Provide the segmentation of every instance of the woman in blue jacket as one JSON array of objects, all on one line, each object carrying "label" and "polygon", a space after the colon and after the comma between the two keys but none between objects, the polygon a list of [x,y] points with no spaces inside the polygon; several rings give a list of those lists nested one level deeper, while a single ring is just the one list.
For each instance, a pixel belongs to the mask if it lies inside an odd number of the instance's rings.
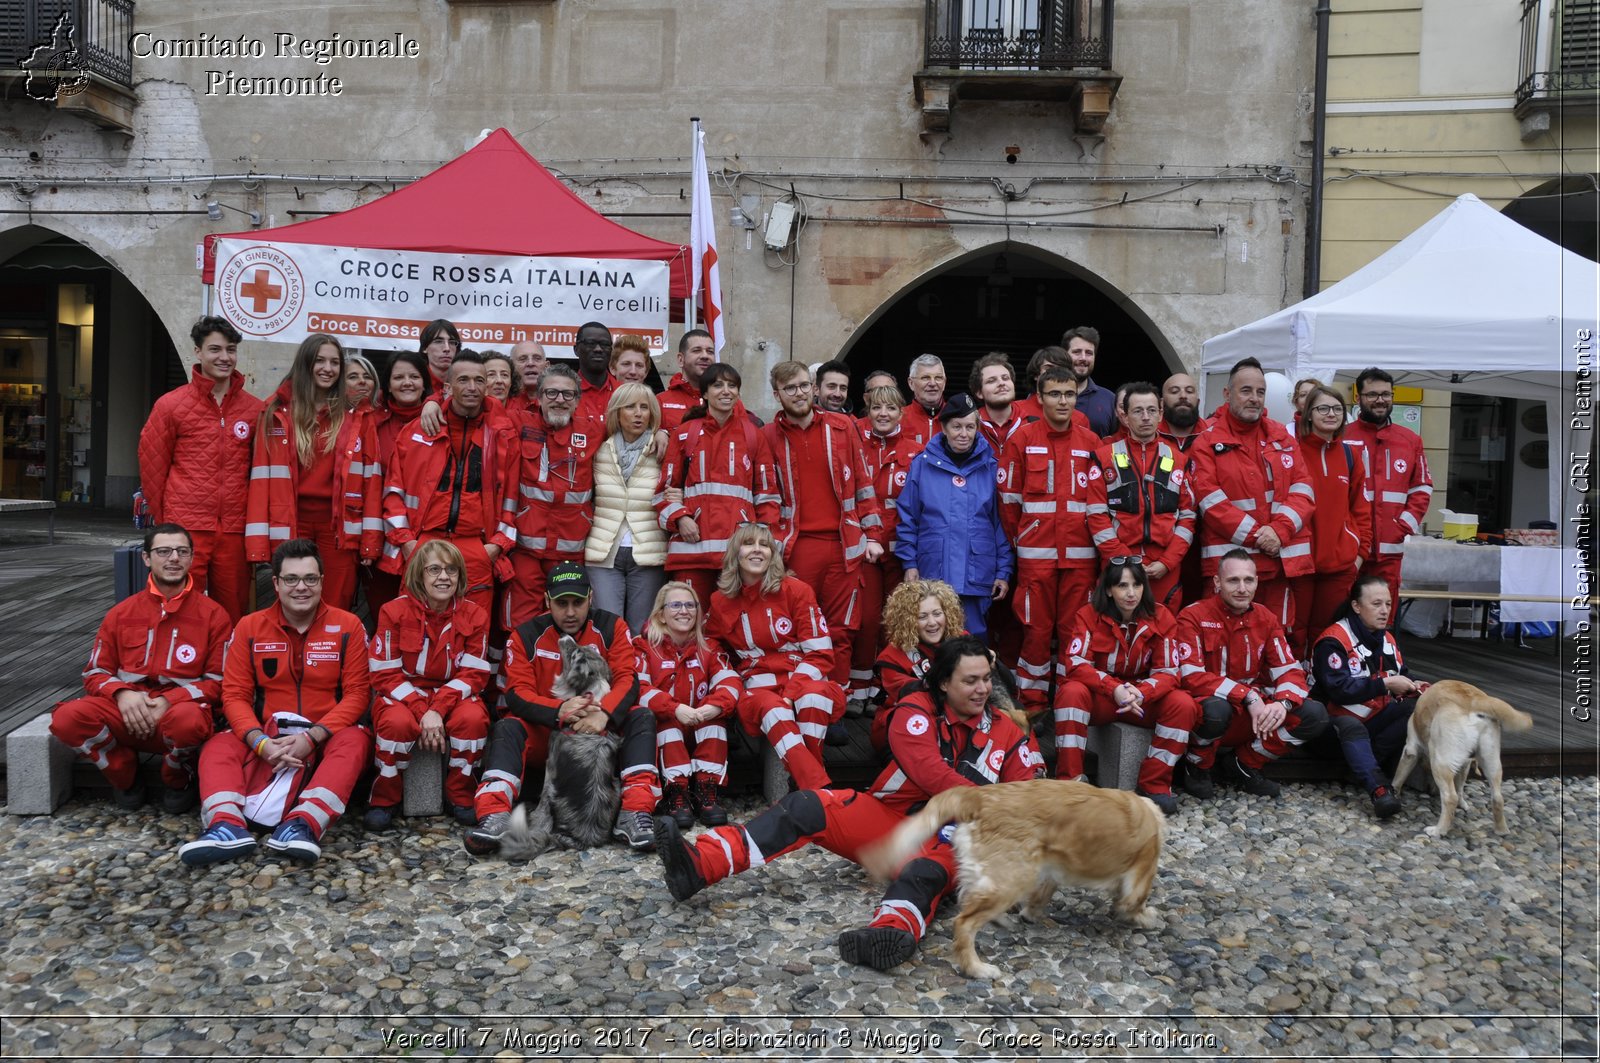
[{"label": "woman in blue jacket", "polygon": [[978,410],[969,395],[958,394],[946,402],[939,416],[941,431],[911,462],[904,487],[897,501],[897,540],[893,551],[905,567],[905,580],[925,579],[942,580],[953,587],[962,600],[967,631],[980,639],[987,637],[986,614],[991,601],[1005,597],[1013,568],[1012,550],[1000,523],[997,483],[998,463],[991,447],[978,431]]}]

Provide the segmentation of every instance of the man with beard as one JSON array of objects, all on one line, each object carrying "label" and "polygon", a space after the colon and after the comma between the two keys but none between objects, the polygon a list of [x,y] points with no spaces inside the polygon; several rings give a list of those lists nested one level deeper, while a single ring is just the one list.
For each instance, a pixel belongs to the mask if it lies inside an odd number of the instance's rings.
[{"label": "man with beard", "polygon": [[581,418],[590,418],[603,423],[606,406],[620,381],[610,372],[613,343],[611,332],[606,326],[598,322],[589,322],[579,327],[574,344],[582,386],[576,414]]},{"label": "man with beard", "polygon": [[820,365],[815,369],[815,386],[816,404],[820,409],[830,412],[842,414],[848,414],[850,375],[849,367],[841,361],[831,360]]},{"label": "man with beard", "polygon": [[1116,430],[1117,424],[1115,400],[1113,393],[1097,385],[1091,377],[1096,363],[1100,335],[1096,329],[1085,325],[1068,330],[1063,336],[1061,346],[1066,349],[1071,368],[1079,386],[1077,410],[1087,418],[1091,429],[1102,438],[1109,436]]},{"label": "man with beard", "polygon": [[900,428],[915,441],[917,446],[925,446],[940,430],[938,416],[942,408],[946,383],[946,372],[942,362],[936,355],[924,354],[914,359],[910,365],[908,381],[913,401],[905,407]]},{"label": "man with beard", "polygon": [[1371,554],[1363,559],[1363,572],[1382,575],[1390,587],[1391,601],[1398,603],[1404,538],[1417,533],[1430,505],[1433,488],[1419,435],[1391,421],[1395,390],[1391,374],[1375,367],[1366,369],[1356,378],[1359,418],[1348,425],[1344,436],[1347,442],[1366,446],[1371,473],[1370,496],[1373,525]]},{"label": "man with beard", "polygon": [[520,461],[520,495],[517,518],[517,548],[511,559],[515,575],[507,589],[505,615],[500,621],[509,632],[541,611],[545,598],[545,574],[559,561],[583,562],[586,541],[593,519],[593,456],[604,440],[603,423],[573,412],[581,407],[579,374],[568,365],[559,363],[547,366],[536,387],[537,404],[516,420]]},{"label": "man with beard", "polygon": [[793,360],[774,366],[769,377],[781,410],[764,431],[779,472],[781,527],[774,532],[790,572],[814,589],[833,641],[834,657],[829,678],[844,687],[848,682],[853,638],[861,623],[862,562],[875,563],[884,555],[884,539],[880,509],[859,431],[850,417],[815,407],[806,366]]},{"label": "man with beard", "polygon": [[979,403],[979,427],[1004,469],[1007,444],[1025,424],[1038,418],[1024,415],[1017,407],[1014,371],[1007,356],[1001,352],[990,352],[976,361],[969,375],[969,392]]},{"label": "man with beard", "polygon": [[659,397],[661,416],[660,430],[665,435],[669,435],[680,426],[687,412],[703,403],[700,385],[703,374],[716,360],[714,341],[710,333],[702,329],[691,329],[684,333],[678,344],[678,371],[671,380],[667,388]]},{"label": "man with beard", "polygon": [[1178,373],[1168,377],[1161,388],[1162,417],[1157,427],[1158,434],[1180,454],[1186,454],[1208,423],[1199,413],[1197,383],[1189,374]]},{"label": "man with beard", "polygon": [[400,433],[388,468],[383,503],[387,542],[380,568],[397,575],[423,541],[446,537],[461,550],[466,564],[469,598],[491,613],[495,578],[509,579],[513,571],[507,555],[515,544],[519,459],[513,427],[505,418],[486,414],[487,379],[482,356],[465,350],[457,355],[449,370],[450,397],[439,430],[429,433],[419,421]]}]

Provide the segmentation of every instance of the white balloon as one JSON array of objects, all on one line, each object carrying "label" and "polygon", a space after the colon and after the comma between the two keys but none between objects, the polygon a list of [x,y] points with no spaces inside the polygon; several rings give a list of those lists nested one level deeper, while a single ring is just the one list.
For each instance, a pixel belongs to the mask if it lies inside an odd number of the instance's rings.
[{"label": "white balloon", "polygon": [[1265,373],[1267,397],[1266,409],[1268,417],[1285,424],[1292,423],[1295,414],[1292,398],[1292,383],[1285,374],[1278,372]]}]

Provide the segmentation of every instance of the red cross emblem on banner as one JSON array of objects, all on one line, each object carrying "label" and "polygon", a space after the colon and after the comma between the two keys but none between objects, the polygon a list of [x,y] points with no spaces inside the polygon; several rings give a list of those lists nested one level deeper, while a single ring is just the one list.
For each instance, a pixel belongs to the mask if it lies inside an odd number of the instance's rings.
[{"label": "red cross emblem on banner", "polygon": [[238,290],[241,297],[252,302],[252,310],[258,315],[264,315],[268,312],[269,301],[281,299],[283,294],[282,285],[272,283],[272,271],[265,268],[254,269],[252,279],[240,285]]}]

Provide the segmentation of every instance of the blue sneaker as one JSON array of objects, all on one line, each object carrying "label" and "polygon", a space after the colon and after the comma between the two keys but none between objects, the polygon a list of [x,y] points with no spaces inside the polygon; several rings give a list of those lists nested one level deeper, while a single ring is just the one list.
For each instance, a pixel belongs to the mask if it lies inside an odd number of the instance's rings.
[{"label": "blue sneaker", "polygon": [[257,840],[247,828],[227,822],[219,822],[202,833],[199,838],[180,847],[179,855],[182,862],[191,866],[203,866],[235,859],[253,853],[258,845]]},{"label": "blue sneaker", "polygon": [[320,847],[307,824],[300,818],[285,820],[275,829],[265,844],[268,849],[298,864],[307,865],[315,863],[320,857]]}]

